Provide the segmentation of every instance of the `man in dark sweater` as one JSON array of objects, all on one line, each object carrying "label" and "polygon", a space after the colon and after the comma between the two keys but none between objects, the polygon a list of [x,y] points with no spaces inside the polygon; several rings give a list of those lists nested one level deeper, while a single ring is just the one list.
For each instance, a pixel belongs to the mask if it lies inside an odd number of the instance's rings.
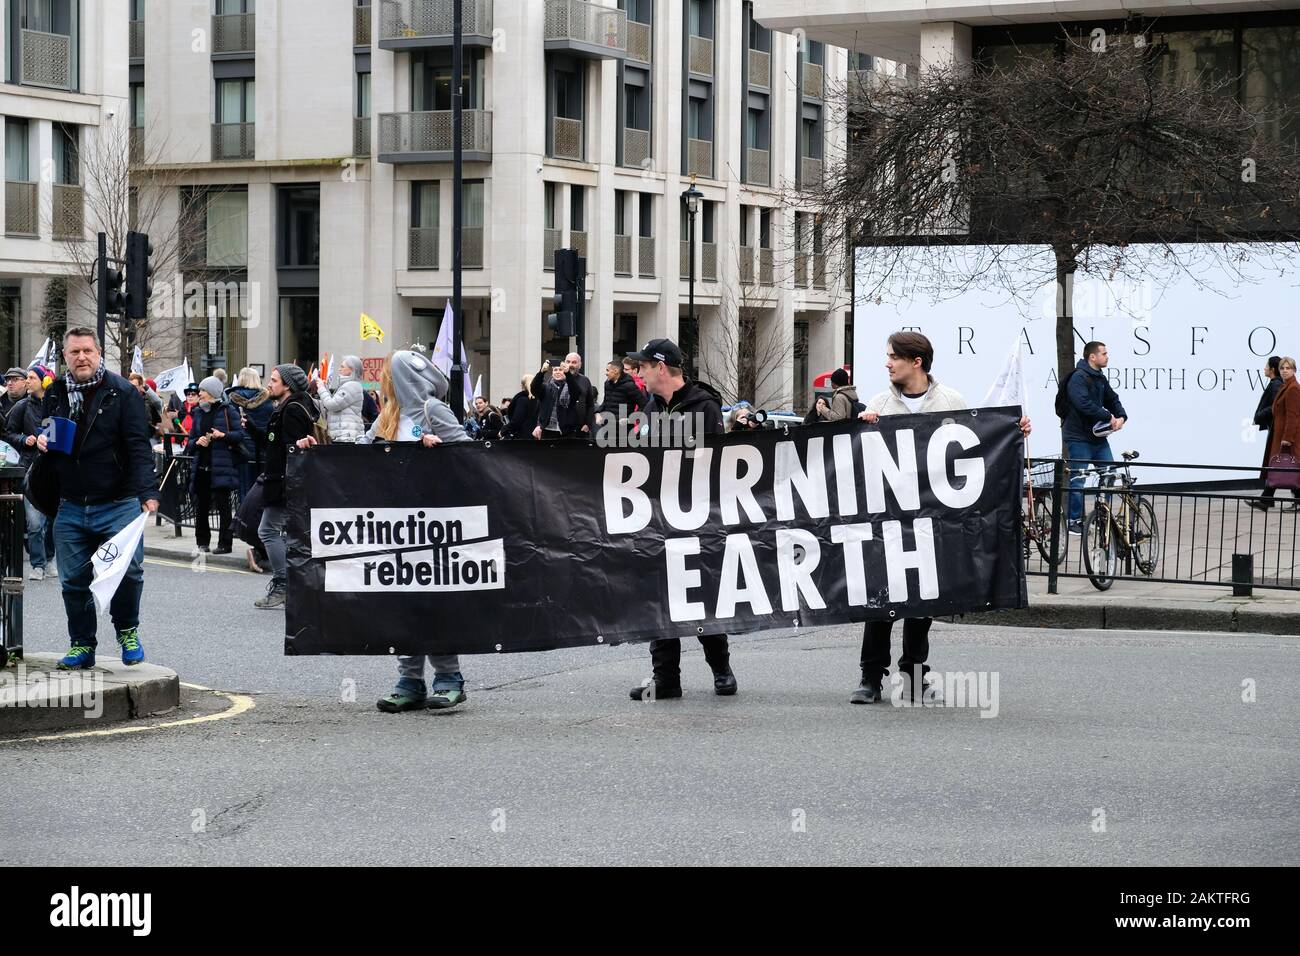
[{"label": "man in dark sweater", "polygon": [[[53,455],[59,483],[60,502],[54,522],[54,536],[71,648],[57,666],[61,669],[91,668],[95,665],[97,614],[90,586],[93,576],[93,557],[102,546],[144,512],[156,512],[159,499],[147,414],[143,399],[129,381],[105,369],[96,331],[75,326],[64,334],[65,375],[53,382],[45,392],[42,417],[69,418],[76,426],[71,453],[49,450],[49,435],[43,433],[35,442],[39,453]],[[143,587],[143,539],[109,605],[123,664],[134,665],[145,660],[138,632],[140,603]]]},{"label": "man in dark sweater", "polygon": [[[689,416],[697,415],[701,431],[706,435],[721,435],[725,432],[719,396],[712,388],[699,382],[687,381],[683,373],[684,357],[678,346],[666,338],[650,341],[640,352],[628,356],[636,361],[650,397],[644,409],[653,426],[680,434],[693,434],[693,424],[687,424]],[[681,697],[680,668],[681,641],[675,637],[650,641],[654,679],[630,690],[632,700],[642,700],[651,695],[656,699]],[[734,695],[737,691],[737,682],[729,664],[728,640],[725,634],[699,635],[706,659],[713,672],[715,692],[720,695]]]}]

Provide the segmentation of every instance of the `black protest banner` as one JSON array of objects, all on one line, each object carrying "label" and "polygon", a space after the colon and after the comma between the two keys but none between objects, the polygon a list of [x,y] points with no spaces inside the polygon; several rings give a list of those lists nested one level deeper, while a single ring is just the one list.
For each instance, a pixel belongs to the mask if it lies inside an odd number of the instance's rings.
[{"label": "black protest banner", "polygon": [[291,455],[288,480],[290,554],[286,654],[480,653],[529,651],[677,636],[958,613],[1026,605],[1018,507],[1023,463],[1017,409],[979,409],[882,418],[876,425],[851,422],[706,438],[698,448],[603,448],[580,443],[505,442],[443,445],[327,446]]}]

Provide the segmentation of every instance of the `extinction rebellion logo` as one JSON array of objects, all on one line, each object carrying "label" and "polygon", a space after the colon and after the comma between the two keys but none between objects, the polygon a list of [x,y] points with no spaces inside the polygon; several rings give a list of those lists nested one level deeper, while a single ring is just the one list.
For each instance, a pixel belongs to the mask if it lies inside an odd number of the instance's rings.
[{"label": "extinction rebellion logo", "polygon": [[325,560],[325,592],[440,592],[504,589],[505,560],[503,538],[488,539],[488,508],[479,506],[462,508],[377,508],[364,510],[341,508],[311,509],[312,557]]}]

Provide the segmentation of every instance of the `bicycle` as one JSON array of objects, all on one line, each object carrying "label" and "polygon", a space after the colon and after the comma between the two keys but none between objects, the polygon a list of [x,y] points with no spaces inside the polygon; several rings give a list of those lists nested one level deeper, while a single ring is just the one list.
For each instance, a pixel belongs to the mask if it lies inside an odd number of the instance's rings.
[{"label": "bicycle", "polygon": [[[1044,562],[1052,565],[1051,548],[1052,505],[1050,486],[1034,484],[1034,468],[1027,460],[1025,494],[1021,511],[1024,551],[1026,562],[1032,555],[1032,549],[1035,545]],[[1048,461],[1047,466],[1051,467],[1052,463]]]},{"label": "bicycle", "polygon": [[1139,457],[1136,451],[1122,452],[1123,463],[1119,469],[1090,467],[1086,473],[1098,475],[1100,486],[1119,490],[1097,494],[1094,508],[1083,526],[1082,547],[1085,568],[1092,584],[1099,590],[1107,590],[1113,584],[1120,560],[1131,560],[1141,574],[1150,577],[1154,575],[1160,558],[1160,535],[1158,522],[1151,501],[1132,491],[1136,481],[1132,476],[1129,463]]}]

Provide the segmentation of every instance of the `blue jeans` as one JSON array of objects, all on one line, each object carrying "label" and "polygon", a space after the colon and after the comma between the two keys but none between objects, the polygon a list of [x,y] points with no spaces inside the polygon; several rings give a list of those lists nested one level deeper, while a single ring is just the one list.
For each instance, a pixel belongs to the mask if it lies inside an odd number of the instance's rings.
[{"label": "blue jeans", "polygon": [[[90,586],[93,576],[92,558],[98,548],[138,517],[142,511],[139,501],[134,497],[109,503],[85,506],[66,501],[61,502],[54,524],[58,566],[68,624],[70,645],[96,648],[97,614]],[[138,626],[140,602],[143,588],[143,567],[144,551],[143,538],[110,604],[110,617],[118,633]]]},{"label": "blue jeans", "polygon": [[33,569],[44,569],[50,559],[55,557],[53,526],[54,522],[46,517],[28,501],[24,500],[27,532],[26,541],[30,562]]},{"label": "blue jeans", "polygon": [[[398,655],[399,677],[395,690],[421,697],[426,696],[424,673],[425,655],[410,656]],[[457,655],[428,655],[428,660],[433,672],[433,691],[459,689],[463,682]]]},{"label": "blue jeans", "polygon": [[[1107,441],[1103,440],[1099,442],[1068,440],[1066,444],[1066,458],[1071,459],[1089,459],[1110,462],[1115,460]],[[1068,521],[1075,522],[1082,520],[1084,504],[1082,491],[1072,491],[1069,496],[1068,513]],[[1070,467],[1071,473],[1070,484],[1071,488],[1083,488],[1086,479],[1084,473],[1089,466],[1085,464],[1072,465]]]}]

